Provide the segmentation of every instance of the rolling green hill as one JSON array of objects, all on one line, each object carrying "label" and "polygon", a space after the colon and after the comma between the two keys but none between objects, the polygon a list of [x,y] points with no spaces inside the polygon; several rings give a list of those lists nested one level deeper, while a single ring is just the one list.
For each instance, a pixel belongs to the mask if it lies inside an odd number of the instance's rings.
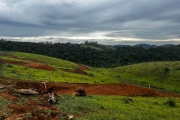
[{"label": "rolling green hill", "polygon": [[[112,68],[95,68],[84,65],[79,64],[64,60],[59,59],[36,54],[25,53],[19,52],[4,52],[0,51],[0,80],[10,80],[5,78],[9,78],[22,80],[41,81],[70,82],[68,83],[86,83],[95,84],[102,83],[100,84],[111,83],[119,83],[124,82],[143,86],[148,87],[149,85],[154,88],[180,93],[179,83],[180,73],[180,61],[170,62],[151,62],[143,63],[120,67]],[[178,120],[180,116],[179,112],[180,110],[180,99],[178,98],[144,97],[113,96],[95,95],[89,95],[85,97],[79,97],[71,95],[63,94],[59,97],[59,102],[52,107],[56,108],[54,112],[50,107],[42,107],[47,109],[44,111],[40,108],[41,104],[36,103],[41,103],[38,98],[38,96],[18,97],[16,101],[20,108],[18,109],[27,109],[23,107],[26,103],[34,101],[36,104],[30,112],[28,108],[19,118],[25,117],[33,119],[37,119],[34,115],[37,111],[45,117],[50,117],[54,113],[59,113],[55,115],[60,119],[63,119],[65,115],[72,114],[75,120],[85,120],[89,119],[104,120],[102,119],[115,120],[119,119],[122,120],[150,120],[154,119],[158,120],[160,119],[167,120],[171,119]],[[1,96],[0,99],[1,100],[0,104],[2,107],[0,110],[0,119],[8,118],[18,112],[11,109],[14,107],[8,107],[15,103],[8,99]],[[0,89],[0,94],[5,94],[7,91],[3,89]],[[15,95],[12,94],[14,98]]]},{"label": "rolling green hill", "polygon": [[[123,82],[130,83],[143,86],[155,88],[170,91],[180,93],[180,61],[168,62],[150,62],[131,65],[113,68],[95,68],[83,65],[83,66],[75,63],[64,60],[59,59],[45,56],[41,55],[27,53],[17,52],[0,52],[1,58],[4,62],[1,66],[1,76],[5,77],[18,79],[25,80],[48,81],[48,80],[60,82],[83,83],[99,83],[103,84],[108,83],[119,83]],[[46,67],[50,69],[44,69],[43,67]],[[15,61],[17,63],[11,63]],[[82,67],[87,68],[83,69]],[[25,62],[27,63],[20,63]]]},{"label": "rolling green hill", "polygon": [[[95,68],[93,68],[83,65],[81,65],[64,60],[59,59],[45,56],[41,55],[33,54],[18,52],[1,52],[1,59],[6,62],[4,62],[1,66],[1,75],[4,77],[19,79],[26,80],[47,81],[49,80],[59,82],[83,83],[116,83],[120,82],[116,79],[111,79],[107,76],[105,76],[97,71]],[[87,69],[83,70],[82,70],[81,66],[85,67]],[[46,68],[51,68],[50,70],[48,69],[43,69]],[[40,66],[39,63],[43,63]],[[20,63],[22,62],[27,62],[25,63]]]},{"label": "rolling green hill", "polygon": [[156,88],[164,90],[171,91],[175,92],[180,93],[180,88],[179,90],[180,82],[180,61],[175,61],[173,62],[150,62],[137,64],[126,66],[109,69],[106,71],[112,71],[110,72],[105,72],[108,74],[114,77],[120,81],[144,86],[148,87],[150,84],[150,87]]}]

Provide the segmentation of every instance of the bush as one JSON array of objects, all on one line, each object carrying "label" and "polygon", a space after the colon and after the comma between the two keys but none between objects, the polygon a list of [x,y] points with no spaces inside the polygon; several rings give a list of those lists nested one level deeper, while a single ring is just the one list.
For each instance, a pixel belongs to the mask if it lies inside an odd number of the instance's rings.
[{"label": "bush", "polygon": [[176,101],[175,100],[170,98],[169,100],[165,102],[165,104],[171,107],[175,107],[176,105]]}]

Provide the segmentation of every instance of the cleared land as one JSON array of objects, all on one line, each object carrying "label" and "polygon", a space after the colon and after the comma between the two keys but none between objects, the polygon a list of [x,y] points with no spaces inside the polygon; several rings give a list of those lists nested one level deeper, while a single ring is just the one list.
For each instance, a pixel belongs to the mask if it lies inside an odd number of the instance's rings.
[{"label": "cleared land", "polygon": [[[152,99],[152,97],[161,97],[176,98],[180,98],[180,95],[172,93],[165,92],[157,90],[145,88],[137,86],[126,84],[84,84],[76,83],[78,84],[68,83],[54,83],[50,82],[52,83],[46,83],[48,88],[53,87],[51,86],[56,86],[55,92],[57,93],[59,97],[60,97],[58,102],[64,102],[61,100],[65,93],[66,94],[70,94],[68,95],[73,96],[77,93],[73,90],[82,89],[86,90],[87,96],[92,96],[97,95],[104,96],[115,96],[113,95],[117,96],[136,97],[138,96],[143,97],[149,97],[149,99]],[[63,116],[67,118],[69,113],[64,112],[59,109],[59,107],[52,105],[52,106],[45,102],[46,101],[41,101],[43,94],[41,95],[36,96],[20,95],[13,92],[12,92],[11,88],[6,88],[5,91],[1,91],[0,94],[1,97],[13,102],[8,106],[7,105],[5,116],[9,113],[8,120],[14,120],[15,117],[21,119],[35,119],[33,118],[42,119],[49,119],[58,120]],[[42,86],[40,82],[28,82],[16,80],[17,81],[13,81],[14,87],[14,88],[19,89],[38,89]],[[7,86],[12,84],[13,83],[3,82],[7,79],[1,78],[0,85],[3,86]],[[81,118],[81,115],[72,114],[77,118]],[[78,104],[79,107],[84,107],[83,102]],[[72,104],[68,104],[68,107],[75,105],[77,103],[70,103]],[[132,102],[133,98],[124,98],[126,99],[131,102]],[[70,99],[73,101],[73,99],[75,100],[78,98],[72,98],[68,98],[67,97],[67,101]],[[103,106],[98,109],[102,110],[105,109]],[[47,114],[49,110],[49,115],[47,115]],[[121,99],[117,97],[117,99],[119,99],[120,100]],[[6,112],[8,111],[13,111],[11,112]]]}]

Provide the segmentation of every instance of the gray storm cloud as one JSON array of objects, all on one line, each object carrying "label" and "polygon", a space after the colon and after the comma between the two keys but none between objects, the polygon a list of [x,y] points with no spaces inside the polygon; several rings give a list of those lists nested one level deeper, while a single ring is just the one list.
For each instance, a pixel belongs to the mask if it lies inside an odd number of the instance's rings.
[{"label": "gray storm cloud", "polygon": [[[0,37],[8,37],[13,39],[13,37],[22,37],[20,38],[37,37],[41,38],[44,36],[54,36],[57,38],[53,40],[58,42],[58,39],[67,38],[62,40],[77,41],[78,42],[82,40],[88,39],[93,40],[93,39],[105,44],[112,44],[125,43],[130,44],[130,42],[135,43],[145,42],[157,44],[157,41],[165,43],[180,43],[179,39],[180,33],[180,1],[178,0],[121,0],[104,0],[98,1],[92,0],[88,2],[81,0],[35,0],[0,0]],[[38,39],[34,39],[35,42]]]}]

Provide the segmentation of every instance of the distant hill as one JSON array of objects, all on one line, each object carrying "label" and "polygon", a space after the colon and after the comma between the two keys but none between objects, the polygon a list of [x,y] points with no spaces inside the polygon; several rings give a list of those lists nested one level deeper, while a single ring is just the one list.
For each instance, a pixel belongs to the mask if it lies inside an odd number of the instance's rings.
[{"label": "distant hill", "polygon": [[153,48],[158,47],[156,45],[144,44],[136,44],[138,45],[134,45],[134,47],[138,47],[149,48]]},{"label": "distant hill", "polygon": [[[132,47],[142,47],[147,49],[150,48],[163,47],[167,48],[170,47],[176,46],[177,45],[170,44],[166,44],[158,46],[157,45],[143,44],[137,44]],[[114,45],[115,48],[121,47],[119,48],[123,47],[131,46],[129,45]]]},{"label": "distant hill", "polygon": [[100,51],[107,50],[115,50],[115,48],[114,47],[109,45],[95,44],[80,44],[80,46],[85,48],[89,48]]},{"label": "distant hill", "polygon": [[161,47],[167,47],[165,48],[176,46],[172,44],[163,44],[165,45],[161,45]]},{"label": "distant hill", "polygon": [[131,45],[114,45],[115,48],[121,47],[119,48],[123,47],[127,47]]}]

